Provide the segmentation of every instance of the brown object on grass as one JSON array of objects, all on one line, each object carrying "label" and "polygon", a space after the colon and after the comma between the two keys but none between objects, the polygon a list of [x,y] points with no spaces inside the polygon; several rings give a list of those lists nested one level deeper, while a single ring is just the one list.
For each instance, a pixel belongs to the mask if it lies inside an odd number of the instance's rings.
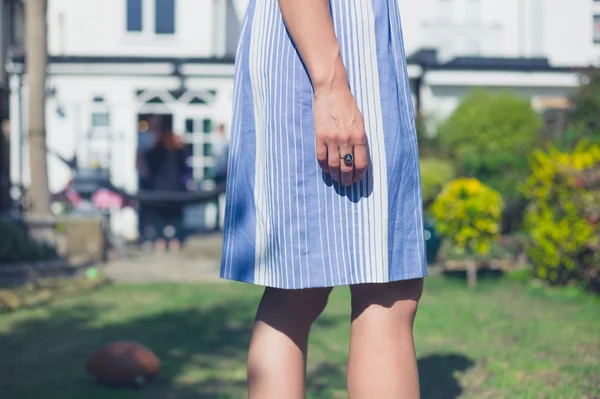
[{"label": "brown object on grass", "polygon": [[156,355],[149,349],[135,342],[127,341],[116,341],[108,344],[97,351],[87,360],[86,367],[86,371],[96,379],[99,383],[112,386],[135,385],[139,386],[152,379],[160,371],[160,361]]}]

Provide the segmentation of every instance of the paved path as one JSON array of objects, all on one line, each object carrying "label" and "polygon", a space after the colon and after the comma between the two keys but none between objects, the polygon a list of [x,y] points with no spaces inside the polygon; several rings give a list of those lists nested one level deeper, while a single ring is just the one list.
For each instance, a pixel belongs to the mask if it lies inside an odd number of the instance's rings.
[{"label": "paved path", "polygon": [[141,282],[174,281],[180,282],[187,281],[222,281],[219,277],[219,266],[222,244],[222,236],[218,234],[190,238],[181,252],[172,254],[166,253],[162,254],[150,253],[135,249],[127,249],[127,259],[114,259],[104,266],[103,270],[110,279],[117,282]]}]

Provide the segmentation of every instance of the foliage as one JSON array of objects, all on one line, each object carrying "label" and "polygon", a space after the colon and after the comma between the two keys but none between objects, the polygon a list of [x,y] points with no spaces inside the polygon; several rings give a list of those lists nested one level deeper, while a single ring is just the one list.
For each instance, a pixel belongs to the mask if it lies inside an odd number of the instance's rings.
[{"label": "foliage", "polygon": [[426,208],[433,202],[443,187],[446,184],[456,177],[454,165],[451,162],[444,160],[432,158],[421,158],[420,163],[423,203]]},{"label": "foliage", "polygon": [[553,147],[546,151],[539,150],[534,153],[531,162],[532,173],[525,187],[525,193],[531,203],[525,217],[525,225],[531,239],[526,249],[533,264],[535,275],[554,284],[565,284],[574,280],[582,280],[593,284],[596,277],[600,283],[600,252],[598,248],[600,233],[598,222],[600,218],[600,189],[585,185],[583,178],[594,171],[600,175],[600,146],[582,142],[571,152],[562,152]]},{"label": "foliage", "polygon": [[48,246],[36,243],[29,235],[25,227],[13,221],[0,219],[0,246],[0,264],[6,264],[27,261],[34,261],[52,259],[57,257],[56,252]]},{"label": "foliage", "polygon": [[438,230],[446,236],[459,251],[475,255],[486,255],[499,236],[503,203],[501,194],[497,191],[472,178],[454,180],[446,185],[433,204],[432,211],[437,221]]},{"label": "foliage", "polygon": [[480,90],[475,90],[465,97],[448,120],[440,126],[439,134],[442,144],[453,157],[462,173],[480,180],[484,183],[500,191],[503,195],[511,198],[520,195],[518,186],[528,170],[527,157],[541,139],[539,133],[543,125],[542,119],[531,107],[529,103],[508,92],[491,92]]},{"label": "foliage", "polygon": [[416,128],[419,152],[422,157],[429,157],[436,158],[444,155],[437,132],[437,127],[434,127],[435,123],[434,117],[430,116],[416,115]]},{"label": "foliage", "polygon": [[565,149],[573,149],[581,139],[585,139],[593,143],[600,143],[600,102],[600,70],[582,75],[579,88],[572,98],[573,107],[568,116],[568,127],[563,138],[557,140],[556,145]]}]

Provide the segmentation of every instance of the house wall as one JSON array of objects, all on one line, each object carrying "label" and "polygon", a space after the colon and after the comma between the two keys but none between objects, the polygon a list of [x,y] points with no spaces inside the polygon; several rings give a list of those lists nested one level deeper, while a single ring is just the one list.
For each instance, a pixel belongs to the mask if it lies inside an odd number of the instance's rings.
[{"label": "house wall", "polygon": [[[600,15],[600,2],[592,0],[410,0],[396,0],[400,3],[407,53],[409,54],[423,47],[439,48],[441,57],[449,58],[460,55],[472,55],[518,57],[548,57],[553,65],[600,65],[600,44],[594,43],[593,36],[594,15]],[[128,32],[126,28],[126,0],[49,0],[49,52],[55,55],[110,55],[207,57],[231,52],[236,35],[235,21],[241,21],[249,0],[175,0],[176,17],[174,34],[156,34],[154,28],[155,0],[143,0],[143,32]]]},{"label": "house wall", "polygon": [[462,55],[472,55],[514,57],[548,57],[553,65],[600,65],[600,45],[593,42],[593,16],[600,13],[600,2],[591,0],[421,0],[397,0],[400,4],[407,54],[424,47],[437,48],[444,59]]},{"label": "house wall", "polygon": [[223,36],[221,40],[226,40],[221,31],[225,29],[215,15],[215,5],[219,6],[225,0],[175,0],[175,32],[171,34],[156,34],[155,29],[155,0],[142,0],[142,32],[131,32],[127,30],[126,0],[49,0],[48,14],[49,32],[49,53],[53,55],[89,55],[100,56],[105,55],[173,57],[209,57],[217,52],[219,44],[215,37]]}]

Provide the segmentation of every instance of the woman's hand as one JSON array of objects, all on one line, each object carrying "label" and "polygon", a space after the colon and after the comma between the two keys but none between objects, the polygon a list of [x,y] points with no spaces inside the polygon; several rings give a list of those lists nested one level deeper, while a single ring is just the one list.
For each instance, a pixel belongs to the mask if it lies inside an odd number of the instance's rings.
[{"label": "woman's hand", "polygon": [[[316,139],[316,153],[319,164],[326,172],[330,173],[333,179],[347,187],[362,179],[368,166],[368,150],[363,118],[354,97],[346,83],[338,86],[329,85],[324,89],[315,88],[313,107],[314,113],[314,123]],[[353,163],[345,163],[342,158],[347,154],[351,154],[353,158]]]}]

